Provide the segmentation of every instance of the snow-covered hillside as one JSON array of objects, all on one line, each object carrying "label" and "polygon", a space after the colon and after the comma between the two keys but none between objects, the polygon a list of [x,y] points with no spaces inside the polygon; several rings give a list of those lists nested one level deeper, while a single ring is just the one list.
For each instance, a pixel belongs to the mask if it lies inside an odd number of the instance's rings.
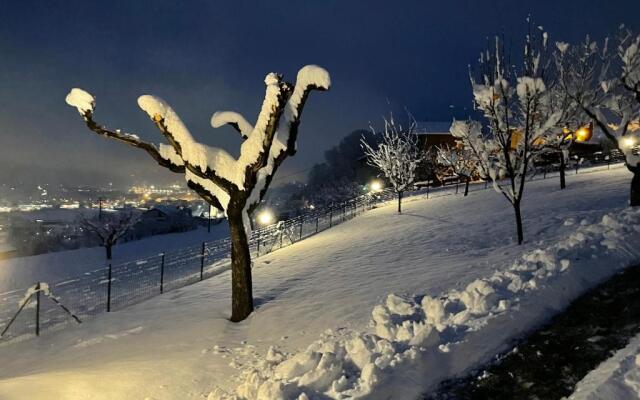
[{"label": "snow-covered hillside", "polygon": [[[450,296],[454,289],[462,290],[476,278],[491,277],[494,271],[512,269],[522,253],[536,254],[535,250],[550,248],[578,232],[584,235],[587,246],[598,247],[603,239],[594,232],[600,227],[616,234],[618,221],[632,220],[636,215],[619,212],[626,208],[630,175],[624,168],[569,177],[567,190],[559,191],[556,179],[532,182],[527,187],[523,206],[526,243],[522,247],[514,244],[515,230],[512,211],[500,196],[492,191],[476,192],[467,197],[417,198],[407,199],[403,215],[397,215],[393,205],[380,208],[311,238],[258,259],[254,263],[254,280],[257,309],[246,321],[236,324],[228,322],[230,283],[229,273],[166,294],[118,312],[102,315],[79,326],[28,341],[0,347],[0,399],[188,399],[217,398],[222,391],[233,392],[240,383],[251,390],[249,367],[257,363],[263,366],[279,365],[284,353],[302,353],[328,329],[325,339],[345,334],[376,331],[369,325],[373,308],[383,303],[392,308],[386,296],[391,293],[405,294],[413,301],[413,295]],[[616,266],[638,255],[625,251],[617,260],[613,251],[608,257]],[[285,369],[294,375],[305,371],[305,365]],[[460,352],[456,367],[461,370],[465,356]],[[412,302],[397,301],[398,311]],[[532,260],[529,266],[545,265],[543,260]],[[590,270],[607,275],[594,264]],[[264,399],[275,398],[267,391],[263,390]],[[579,261],[571,259],[572,267],[581,265]],[[530,303],[515,304],[525,310]],[[530,314],[529,322],[541,319]],[[489,355],[473,353],[476,359]],[[572,285],[568,295],[579,289]],[[487,351],[497,344],[490,341]],[[452,367],[437,365],[439,370]],[[545,311],[541,304],[535,311]],[[339,383],[332,390],[339,393]],[[425,383],[434,378],[425,376]]]}]

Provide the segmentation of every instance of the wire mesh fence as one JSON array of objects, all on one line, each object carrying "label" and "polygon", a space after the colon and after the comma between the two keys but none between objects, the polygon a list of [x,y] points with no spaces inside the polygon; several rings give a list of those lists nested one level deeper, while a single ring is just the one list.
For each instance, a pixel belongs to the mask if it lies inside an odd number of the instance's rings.
[{"label": "wire mesh fence", "polygon": [[[5,331],[0,337],[0,344],[21,340],[36,335],[36,326],[39,333],[60,329],[66,325],[78,323],[69,313],[82,320],[104,312],[115,311],[158,295],[217,275],[229,269],[230,261],[231,239],[225,238],[141,259],[89,269],[80,276],[48,285],[48,299],[40,300],[38,307],[31,300],[18,312],[19,307],[29,287],[0,293],[0,332]],[[249,241],[251,256],[257,257],[285,247],[345,222],[383,203],[396,199],[396,194],[388,189],[375,193],[369,193],[341,203],[309,211],[296,217],[253,231]],[[591,172],[623,166],[613,158],[600,160],[576,160],[567,170],[567,178],[574,174]],[[410,193],[411,197],[435,198],[454,195],[463,195],[465,183],[456,181],[444,186],[421,188]],[[546,166],[535,171],[528,179],[534,180],[558,178],[559,173],[556,168]],[[469,186],[469,193],[492,188],[490,182],[472,182]],[[69,309],[70,313],[64,312],[63,308]]]}]

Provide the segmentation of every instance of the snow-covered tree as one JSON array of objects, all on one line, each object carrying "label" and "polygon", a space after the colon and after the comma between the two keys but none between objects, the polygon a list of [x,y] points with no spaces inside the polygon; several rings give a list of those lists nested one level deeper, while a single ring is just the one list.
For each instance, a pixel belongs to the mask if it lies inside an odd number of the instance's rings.
[{"label": "snow-covered tree", "polygon": [[587,119],[591,119],[610,141],[614,143],[625,156],[627,168],[633,173],[630,194],[630,206],[640,206],[640,131],[632,129],[640,116],[640,35],[635,36],[623,27],[618,40],[617,51],[610,51],[607,38],[601,44],[588,38],[576,45],[570,45],[562,42],[556,43],[557,50],[555,56],[560,84],[563,90],[573,101]]},{"label": "snow-covered tree", "polygon": [[140,219],[140,213],[135,211],[128,211],[126,212],[107,212],[92,218],[81,218],[81,226],[87,231],[96,235],[99,239],[106,252],[106,260],[112,260],[112,249],[119,239],[127,233]]},{"label": "snow-covered tree", "polygon": [[253,311],[251,263],[248,241],[250,230],[250,214],[258,205],[265,194],[277,169],[287,157],[295,154],[301,113],[311,90],[328,90],[330,85],[330,78],[327,71],[318,66],[308,65],[299,70],[295,85],[285,82],[281,74],[271,73],[265,77],[266,94],[255,125],[251,125],[242,115],[231,111],[215,112],[210,121],[214,128],[226,125],[234,127],[244,139],[240,149],[240,154],[237,159],[223,149],[206,145],[196,141],[175,111],[162,99],[147,94],[138,98],[138,105],[147,113],[166,141],[158,145],[141,140],[137,135],[107,128],[94,121],[95,100],[92,95],[80,89],[72,89],[66,99],[67,103],[76,108],[84,119],[89,129],[102,136],[116,140],[145,151],[161,166],[174,172],[184,174],[188,186],[211,205],[226,213],[231,232],[232,286],[232,321],[242,321]]},{"label": "snow-covered tree", "polygon": [[449,172],[454,174],[460,179],[464,180],[465,184],[464,196],[468,196],[469,184],[477,168],[477,161],[472,151],[462,145],[458,146],[453,146],[446,145],[437,148],[437,163]]},{"label": "snow-covered tree", "polygon": [[381,135],[381,139],[377,146],[372,146],[363,137],[361,144],[364,150],[369,164],[379,169],[385,176],[391,184],[396,192],[398,197],[398,214],[402,209],[401,205],[404,191],[411,189],[414,183],[416,174],[416,170],[422,158],[422,156],[417,144],[417,138],[413,131],[415,127],[415,122],[411,123],[408,128],[404,128],[399,124],[396,123],[392,115],[389,119],[384,118],[384,129]]},{"label": "snow-covered tree", "polygon": [[479,60],[480,70],[477,78],[470,73],[475,106],[483,115],[486,122],[486,129],[477,121],[453,121],[451,132],[475,158],[480,174],[491,179],[494,189],[505,197],[513,207],[515,213],[518,244],[522,243],[524,238],[520,205],[524,194],[525,183],[532,159],[540,149],[540,145],[546,136],[562,127],[563,111],[555,109],[552,99],[551,81],[546,76],[550,65],[547,55],[547,33],[540,30],[537,35],[530,30],[525,42],[521,68],[517,68],[511,64],[503,49],[503,43],[499,38],[495,38],[495,46],[482,53]]}]

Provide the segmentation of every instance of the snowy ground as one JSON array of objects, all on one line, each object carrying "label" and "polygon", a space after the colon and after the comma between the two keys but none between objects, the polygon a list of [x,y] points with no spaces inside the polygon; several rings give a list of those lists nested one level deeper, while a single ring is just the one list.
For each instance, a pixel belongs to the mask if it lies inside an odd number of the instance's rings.
[{"label": "snowy ground", "polygon": [[232,391],[238,383],[238,370],[261,358],[270,346],[276,345],[281,352],[295,353],[319,338],[326,329],[366,331],[375,305],[385,302],[388,293],[441,295],[455,289],[461,289],[477,278],[491,276],[494,270],[510,268],[521,253],[547,247],[573,234],[580,223],[599,223],[605,213],[626,208],[630,175],[624,168],[620,169],[568,177],[568,188],[560,192],[556,179],[528,183],[523,206],[525,226],[525,246],[513,245],[515,232],[512,210],[501,196],[492,191],[475,192],[467,198],[407,199],[404,215],[397,215],[393,205],[375,210],[323,233],[256,260],[254,270],[254,283],[258,309],[247,321],[236,325],[227,321],[229,306],[229,273],[174,291],[124,310],[98,317],[80,326],[0,349],[0,399],[173,399],[206,398],[217,386]]},{"label": "snowy ground", "polygon": [[568,398],[571,400],[617,400],[636,399],[640,398],[640,335],[633,338],[625,348],[620,350],[612,357],[601,364],[594,370],[588,374],[579,382],[573,395]]}]

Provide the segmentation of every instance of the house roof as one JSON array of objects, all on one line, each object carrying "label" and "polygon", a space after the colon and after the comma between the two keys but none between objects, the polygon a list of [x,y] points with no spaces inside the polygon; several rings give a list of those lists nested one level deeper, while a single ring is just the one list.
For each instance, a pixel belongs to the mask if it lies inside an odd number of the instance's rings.
[{"label": "house roof", "polygon": [[451,121],[416,121],[416,125],[414,131],[415,134],[420,135],[448,135],[450,134],[449,130],[451,125]]},{"label": "house roof", "polygon": [[178,215],[182,212],[179,208],[175,206],[165,205],[157,205],[148,211],[156,210],[168,216],[173,216]]}]

